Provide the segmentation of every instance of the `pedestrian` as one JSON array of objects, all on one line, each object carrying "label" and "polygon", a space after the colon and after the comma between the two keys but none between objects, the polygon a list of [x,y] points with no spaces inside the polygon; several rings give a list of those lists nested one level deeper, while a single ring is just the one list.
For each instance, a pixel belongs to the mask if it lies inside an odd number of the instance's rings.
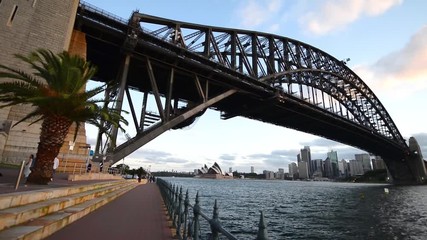
[{"label": "pedestrian", "polygon": [[53,178],[56,172],[56,170],[59,166],[59,161],[58,157],[55,157],[54,160],[53,167],[53,171],[51,181],[53,181]]},{"label": "pedestrian", "polygon": [[31,167],[33,166],[34,156],[32,153],[27,161],[26,161],[24,170],[24,174],[25,178],[29,178],[28,177],[31,172]]},{"label": "pedestrian", "polygon": [[87,166],[87,173],[90,173],[92,165],[90,162]]}]

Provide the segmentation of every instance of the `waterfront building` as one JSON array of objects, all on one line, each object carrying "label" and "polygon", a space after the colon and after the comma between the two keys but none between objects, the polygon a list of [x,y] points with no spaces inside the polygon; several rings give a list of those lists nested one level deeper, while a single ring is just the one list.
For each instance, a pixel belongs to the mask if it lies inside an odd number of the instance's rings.
[{"label": "waterfront building", "polygon": [[349,161],[350,169],[350,176],[364,175],[363,169],[362,162],[357,160],[351,160]]},{"label": "waterfront building", "polygon": [[362,165],[363,173],[365,173],[372,170],[370,156],[368,153],[364,153],[362,154],[355,154],[355,159],[356,161],[360,161]]},{"label": "waterfront building", "polygon": [[277,173],[276,174],[275,178],[278,179],[282,179],[282,181],[285,177],[285,173],[283,168],[279,168]]},{"label": "waterfront building", "polygon": [[343,159],[338,163],[339,175],[341,177],[348,177],[349,175],[349,166],[347,161]]},{"label": "waterfront building", "polygon": [[299,178],[298,173],[298,167],[296,163],[294,162],[293,162],[288,165],[289,177],[291,177],[293,179],[297,179]]},{"label": "waterfront building", "polygon": [[327,157],[324,161],[324,177],[329,178],[333,178],[334,176],[333,172],[333,168],[331,160],[328,158]]},{"label": "waterfront building", "polygon": [[254,173],[254,166],[251,166],[251,173]]},{"label": "waterfront building", "polygon": [[372,160],[372,164],[373,170],[377,170],[386,169],[385,163],[384,163],[383,159],[379,156],[375,156],[374,160],[373,158]]},{"label": "waterfront building", "polygon": [[308,162],[302,161],[298,163],[298,168],[299,178],[302,179],[308,179],[309,177],[309,167]]},{"label": "waterfront building", "polygon": [[313,159],[312,162],[313,172],[313,176],[316,171],[318,176],[319,172],[320,172],[323,177],[324,168],[324,164],[322,159]]},{"label": "waterfront building", "polygon": [[266,170],[264,170],[263,173],[265,177],[265,179],[271,180],[269,179],[275,179],[275,175],[274,172]]},{"label": "waterfront building", "polygon": [[218,164],[216,162],[209,168],[207,168],[206,164],[200,169],[198,171],[196,177],[202,178],[219,179],[231,179],[233,178],[233,174],[232,172],[228,173],[224,173]]},{"label": "waterfront building", "polygon": [[332,178],[338,177],[339,175],[338,158],[337,152],[332,150],[331,151],[327,153],[327,156],[331,162],[332,170]]},{"label": "waterfront building", "polygon": [[310,148],[309,146],[305,146],[304,148],[300,150],[299,159],[298,163],[302,162],[306,162],[308,170],[309,178],[311,177],[313,172],[311,164],[311,157]]}]

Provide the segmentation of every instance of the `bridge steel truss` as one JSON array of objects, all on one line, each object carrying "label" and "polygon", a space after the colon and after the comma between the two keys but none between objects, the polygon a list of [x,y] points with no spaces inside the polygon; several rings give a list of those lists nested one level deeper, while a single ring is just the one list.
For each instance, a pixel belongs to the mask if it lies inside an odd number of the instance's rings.
[{"label": "bridge steel truss", "polygon": [[[103,81],[115,79],[120,85],[116,93],[107,95],[122,101],[127,96],[135,129],[135,136],[128,136],[123,143],[111,149],[113,162],[117,162],[169,129],[176,129],[189,125],[208,108],[220,111],[223,119],[241,116],[310,133],[360,148],[383,157],[394,179],[401,180],[411,180],[411,168],[406,162],[410,153],[409,148],[385,108],[369,87],[346,65],[346,61],[338,60],[321,50],[299,41],[277,35],[251,31],[208,26],[166,19],[134,12],[128,20],[120,19],[87,4],[81,4],[78,11],[75,28],[86,34],[88,49],[88,60],[101,67],[97,79]],[[143,93],[142,102],[138,103],[133,102],[130,90]],[[149,98],[157,108],[153,112],[147,111]],[[136,112],[140,112],[139,120]]]}]

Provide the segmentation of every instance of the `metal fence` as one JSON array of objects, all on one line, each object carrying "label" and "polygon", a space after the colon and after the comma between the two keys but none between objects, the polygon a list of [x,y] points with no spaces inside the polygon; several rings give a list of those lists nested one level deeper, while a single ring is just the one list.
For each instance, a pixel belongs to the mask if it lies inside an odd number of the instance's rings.
[{"label": "metal fence", "polygon": [[[219,218],[219,213],[217,205],[217,200],[215,200],[212,218],[210,218],[204,213],[203,213],[199,203],[199,193],[197,192],[195,199],[195,205],[190,204],[188,189],[185,194],[185,199],[183,196],[182,186],[180,187],[174,185],[158,177],[157,182],[168,212],[172,222],[173,226],[176,230],[176,236],[178,239],[189,240],[198,240],[202,239],[202,233],[199,220],[205,220],[209,224],[210,232],[206,232],[203,236],[208,236],[208,239],[216,240],[220,239],[220,235],[226,237],[226,239],[234,240],[238,239],[222,227]],[[256,240],[268,240],[267,232],[263,212],[261,211],[258,233]],[[189,212],[191,208],[193,212]]]}]

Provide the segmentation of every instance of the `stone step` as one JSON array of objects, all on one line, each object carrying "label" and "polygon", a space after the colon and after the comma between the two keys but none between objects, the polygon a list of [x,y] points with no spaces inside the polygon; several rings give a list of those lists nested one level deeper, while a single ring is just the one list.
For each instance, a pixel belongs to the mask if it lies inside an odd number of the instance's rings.
[{"label": "stone step", "polygon": [[4,194],[0,194],[0,210],[19,206],[37,202],[43,201],[47,199],[51,199],[70,195],[86,191],[88,191],[122,183],[127,180],[118,180],[116,181],[108,181],[99,183],[83,185],[70,187],[60,188],[54,188],[39,190],[24,192],[19,192]]},{"label": "stone step", "polygon": [[79,219],[120,196],[138,185],[137,181],[132,181],[132,183],[126,185],[113,192],[108,193],[104,195],[64,209],[50,214],[7,229],[0,232],[0,240],[13,239],[27,239],[36,240],[45,238],[69,224]]},{"label": "stone step", "polygon": [[53,198],[49,198],[45,200],[15,207],[0,210],[0,219],[3,219],[0,222],[0,231],[7,228],[29,221],[33,219],[36,219],[54,212],[60,211],[64,209],[84,202],[104,195],[134,183],[129,181],[119,184],[108,185],[101,188],[98,188],[61,197]]}]

